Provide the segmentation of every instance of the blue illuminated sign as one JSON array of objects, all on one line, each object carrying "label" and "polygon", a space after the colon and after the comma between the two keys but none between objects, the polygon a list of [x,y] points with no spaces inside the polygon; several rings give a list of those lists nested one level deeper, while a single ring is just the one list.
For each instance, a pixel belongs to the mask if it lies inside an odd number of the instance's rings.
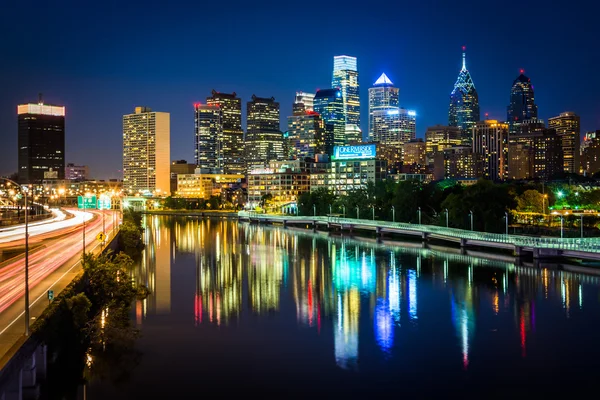
[{"label": "blue illuminated sign", "polygon": [[334,147],[333,160],[343,160],[366,159],[372,159],[376,157],[376,144],[367,144],[365,145],[337,146]]}]

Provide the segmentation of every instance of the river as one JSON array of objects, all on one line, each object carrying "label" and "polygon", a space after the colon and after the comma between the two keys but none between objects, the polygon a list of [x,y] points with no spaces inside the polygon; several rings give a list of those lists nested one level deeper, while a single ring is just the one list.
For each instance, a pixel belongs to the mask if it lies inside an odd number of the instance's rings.
[{"label": "river", "polygon": [[148,285],[152,295],[134,304],[131,320],[142,333],[135,345],[140,354],[121,380],[93,379],[85,387],[86,399],[199,398],[209,394],[221,397],[245,396],[274,398],[336,395],[350,398],[388,394],[413,397],[465,396],[469,397],[530,396],[583,393],[593,387],[600,368],[600,348],[597,341],[600,324],[600,280],[597,276],[518,266],[514,264],[428,250],[411,243],[379,244],[373,239],[329,236],[325,233],[252,225],[225,220],[149,216],[144,220],[146,248],[133,274],[136,283]]}]

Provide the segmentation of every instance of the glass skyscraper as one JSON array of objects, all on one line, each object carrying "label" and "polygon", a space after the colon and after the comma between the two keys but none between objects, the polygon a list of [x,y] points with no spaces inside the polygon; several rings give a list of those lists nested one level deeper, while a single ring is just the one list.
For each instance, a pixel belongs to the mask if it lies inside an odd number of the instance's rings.
[{"label": "glass skyscraper", "polygon": [[372,88],[369,88],[369,120],[368,141],[374,141],[374,132],[375,126],[374,122],[375,112],[378,111],[392,109],[397,109],[399,106],[399,89],[393,86],[393,82],[389,79],[385,73],[383,73],[374,84]]},{"label": "glass skyscraper", "polygon": [[391,107],[386,109],[381,109],[373,111],[373,136],[372,140],[387,146],[396,148],[400,154],[402,151],[403,145],[416,137],[416,112],[397,107]]},{"label": "glass skyscraper", "polygon": [[218,106],[221,112],[221,117],[222,127],[220,131],[221,136],[220,145],[221,157],[222,161],[221,166],[225,174],[245,174],[244,145],[244,133],[242,129],[242,107],[241,99],[237,96],[235,92],[231,94],[218,92],[213,89],[212,96],[206,98],[207,105],[212,106]]},{"label": "glass skyscraper", "polygon": [[462,68],[459,73],[458,77],[450,96],[449,117],[449,126],[456,126],[460,128],[466,143],[472,141],[472,130],[476,122],[480,121],[480,111],[477,92],[470,74],[466,67],[466,60],[465,47],[463,47],[462,60]]},{"label": "glass skyscraper", "polygon": [[520,127],[524,120],[528,120],[537,119],[538,113],[538,109],[534,99],[534,89],[530,79],[523,74],[524,70],[521,70],[519,75],[513,83],[510,96],[510,103],[507,109],[507,121],[509,124],[511,134],[517,133],[520,129]]},{"label": "glass skyscraper", "polygon": [[580,118],[576,113],[569,111],[561,113],[558,117],[548,118],[548,124],[549,128],[555,129],[557,134],[562,138],[562,145],[564,156],[563,162],[564,168],[564,172],[569,173],[579,173],[580,163]]},{"label": "glass skyscraper", "polygon": [[360,129],[360,108],[359,87],[357,65],[357,61],[356,57],[343,55],[334,57],[334,64],[332,80],[332,88],[340,88],[342,95],[345,124],[345,129],[346,143],[358,142],[362,141],[362,133]]},{"label": "glass skyscraper", "polygon": [[344,105],[342,97],[342,93],[340,89],[334,88],[332,89],[328,89],[318,90],[314,98],[314,111],[320,115],[325,124],[325,135],[332,137],[332,142],[334,146],[341,146],[350,143],[345,133],[345,128]]},{"label": "glass skyscraper", "polygon": [[313,158],[318,154],[323,154],[326,152],[324,123],[319,114],[313,111],[298,109],[292,116],[288,117],[288,130],[284,135],[284,141],[286,145],[286,154],[287,158],[304,160],[306,158]]},{"label": "glass skyscraper", "polygon": [[283,135],[280,129],[280,110],[279,103],[275,101],[274,97],[268,98],[262,98],[252,95],[252,101],[247,103],[247,123],[246,146],[247,152],[246,159],[249,169],[267,166],[270,161],[277,160],[283,160],[284,156],[283,143]]},{"label": "glass skyscraper", "polygon": [[195,162],[197,167],[206,170],[210,170],[210,173],[223,173],[223,166],[222,147],[223,143],[222,126],[222,116],[220,107],[216,105],[209,105],[195,104]]}]

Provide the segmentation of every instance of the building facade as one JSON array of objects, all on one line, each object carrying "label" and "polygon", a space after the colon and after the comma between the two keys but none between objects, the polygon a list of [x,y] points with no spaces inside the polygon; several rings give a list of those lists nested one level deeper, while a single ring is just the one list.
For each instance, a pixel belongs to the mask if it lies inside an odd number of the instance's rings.
[{"label": "building facade", "polygon": [[518,134],[509,135],[509,162],[508,166],[509,174],[509,179],[535,179],[550,180],[560,175],[563,170],[563,161],[562,138],[558,135],[554,129],[547,129],[541,124],[529,124],[525,120]]},{"label": "building facade", "polygon": [[149,107],[136,107],[134,114],[123,115],[123,188],[126,193],[132,195],[139,193],[146,195],[168,195],[170,191],[170,114],[165,112],[153,112]]},{"label": "building facade", "polygon": [[264,167],[272,160],[282,160],[284,157],[283,138],[283,134],[280,130],[280,112],[279,103],[275,101],[274,97],[268,98],[262,98],[252,95],[252,101],[247,102],[247,126],[246,143],[247,147],[246,158],[249,170],[258,167]]},{"label": "building facade", "polygon": [[510,103],[507,109],[507,121],[509,124],[509,134],[515,134],[520,130],[520,126],[524,120],[528,120],[537,119],[538,115],[538,108],[535,102],[534,93],[534,89],[530,79],[524,74],[522,69],[520,74],[514,81],[511,89],[510,98]]},{"label": "building facade", "polygon": [[434,180],[441,180],[445,179],[462,180],[475,179],[481,176],[481,159],[473,150],[471,146],[454,146],[435,153],[434,158],[433,176]]},{"label": "building facade", "polygon": [[427,163],[428,165],[432,165],[435,154],[451,147],[463,145],[467,145],[468,144],[463,142],[460,128],[456,127],[438,125],[427,128],[425,135],[425,140]]},{"label": "building facade", "polygon": [[579,173],[580,161],[580,117],[573,112],[568,111],[560,114],[559,116],[548,119],[548,127],[556,130],[556,132],[562,139],[562,144],[564,159],[563,161],[564,173]]},{"label": "building facade", "polygon": [[362,133],[360,127],[360,104],[359,87],[357,61],[356,57],[344,55],[334,56],[334,64],[332,78],[332,88],[340,88],[342,95],[345,124],[345,131],[346,143],[356,143],[362,141]]},{"label": "building facade", "polygon": [[224,160],[222,152],[223,142],[223,132],[222,113],[219,105],[209,105],[195,104],[195,163],[198,168],[207,169],[219,173],[223,173]]},{"label": "building facade", "polygon": [[221,166],[225,174],[242,174],[246,172],[245,157],[245,151],[244,133],[242,129],[242,102],[235,92],[230,94],[217,92],[214,89],[211,96],[206,99],[207,106],[218,106],[221,112],[221,121],[222,125],[220,129],[221,139],[220,138]]},{"label": "building facade", "polygon": [[324,128],[326,132],[326,136],[332,137],[334,146],[339,145],[344,145],[349,143],[345,134],[345,126],[344,105],[341,90],[335,88],[333,89],[326,89],[318,90],[314,98],[314,111],[320,115],[324,123]]},{"label": "building facade", "polygon": [[402,108],[395,107],[395,108],[380,109],[373,112],[373,141],[389,146],[397,148],[401,153],[403,145],[416,137],[416,112]]},{"label": "building facade", "polygon": [[314,100],[315,94],[313,93],[300,92],[296,92],[294,104],[303,104],[305,112],[306,111],[314,111]]},{"label": "building facade", "polygon": [[393,83],[384,72],[377,80],[369,90],[369,101],[368,105],[369,115],[368,141],[370,142],[374,141],[375,133],[374,135],[375,127],[375,112],[378,111],[391,109],[394,110],[399,108],[399,89],[393,86]]},{"label": "building facade", "polygon": [[245,177],[244,175],[214,174],[192,173],[194,174],[181,174],[177,175],[177,196],[187,198],[191,198],[208,200],[213,196],[221,197],[223,190],[233,185],[239,185]]},{"label": "building facade", "polygon": [[[299,195],[306,192],[310,191],[310,174],[306,172],[296,171],[288,169],[282,169],[276,170],[269,168],[250,170],[247,177],[248,189],[248,207],[253,209],[260,206],[264,208],[269,206],[275,208],[284,207],[292,203],[296,203]],[[269,205],[264,204],[264,199],[268,194],[270,198]]]},{"label": "building facade", "polygon": [[599,172],[600,172],[600,130],[589,132],[587,132],[582,143],[581,166],[582,172],[587,176],[591,176]]},{"label": "building facade", "polygon": [[427,171],[426,154],[426,145],[422,138],[411,140],[403,144],[403,172],[407,174],[423,174]]},{"label": "building facade", "polygon": [[473,129],[473,152],[481,157],[482,163],[481,177],[495,181],[508,179],[508,124],[494,120],[486,120],[476,123]]},{"label": "building facade", "polygon": [[85,165],[79,166],[69,162],[65,168],[65,172],[64,179],[74,181],[85,181],[89,179],[89,167]]},{"label": "building facade", "polygon": [[328,154],[327,147],[326,133],[324,123],[319,114],[313,111],[308,111],[296,110],[292,116],[288,117],[288,129],[284,136],[284,142],[286,153],[286,159],[296,159],[313,158],[318,154]]},{"label": "building facade", "polygon": [[24,184],[31,184],[40,183],[45,179],[64,179],[65,173],[65,107],[44,104],[41,98],[37,104],[30,103],[17,106],[18,122],[18,182]]},{"label": "building facade", "polygon": [[461,131],[465,142],[469,144],[472,137],[472,130],[474,126],[480,119],[480,110],[478,98],[478,94],[471,76],[466,67],[466,58],[465,49],[463,46],[462,64],[462,68],[459,73],[458,77],[450,96],[449,117],[449,121],[448,125],[458,127]]}]

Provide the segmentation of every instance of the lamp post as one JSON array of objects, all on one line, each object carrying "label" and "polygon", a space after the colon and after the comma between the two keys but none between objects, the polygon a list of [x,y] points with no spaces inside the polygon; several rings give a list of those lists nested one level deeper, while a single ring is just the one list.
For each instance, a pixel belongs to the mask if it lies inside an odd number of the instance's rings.
[{"label": "lamp post", "polygon": [[332,211],[332,206],[330,203],[329,208],[329,213],[331,217]]},{"label": "lamp post", "polygon": [[343,216],[345,219],[346,210],[345,205],[342,206],[343,210]]},{"label": "lamp post", "polygon": [[359,219],[359,208],[357,205],[356,209],[357,213],[357,219]]},{"label": "lamp post", "polygon": [[316,218],[316,206],[317,205],[313,204],[313,209],[314,215]]},{"label": "lamp post", "polygon": [[420,226],[421,224],[421,207],[418,207],[418,222]]},{"label": "lamp post", "polygon": [[395,208],[392,204],[391,208],[392,207],[393,218],[393,222],[395,222]]},{"label": "lamp post", "polygon": [[375,219],[375,206],[372,206],[373,222]]},{"label": "lamp post", "polygon": [[584,236],[583,219],[583,214],[584,213],[580,214],[580,224],[581,234],[581,238],[585,237]]},{"label": "lamp post", "polygon": [[508,217],[508,212],[505,211],[505,232],[507,236],[509,233],[508,228],[509,230]]},{"label": "lamp post", "polygon": [[448,210],[446,207],[445,211],[446,217],[446,227],[449,228],[449,221]]},{"label": "lamp post", "polygon": [[474,231],[474,227],[473,212],[474,211],[470,210],[469,215],[470,215],[470,219],[471,231]]},{"label": "lamp post", "polygon": [[562,215],[560,216],[561,226],[561,239],[563,239],[564,233],[564,216]]}]

